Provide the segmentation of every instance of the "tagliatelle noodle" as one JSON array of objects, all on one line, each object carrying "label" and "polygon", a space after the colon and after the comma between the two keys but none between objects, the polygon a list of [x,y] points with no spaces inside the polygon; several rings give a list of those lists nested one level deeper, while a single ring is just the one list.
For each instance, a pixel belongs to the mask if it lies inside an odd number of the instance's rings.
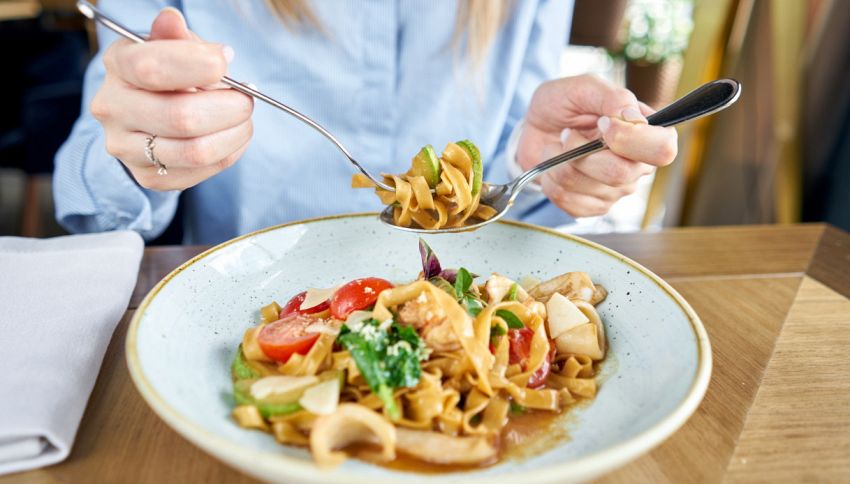
[{"label": "tagliatelle noodle", "polygon": [[[415,386],[392,389],[392,398],[401,411],[397,420],[390,419],[384,401],[371,390],[352,355],[336,343],[336,332],[319,332],[316,341],[306,354],[294,354],[284,363],[275,365],[258,356],[257,331],[250,329],[242,343],[255,347],[251,355],[244,353],[246,364],[260,375],[319,376],[330,370],[342,371],[338,410],[329,415],[316,415],[304,409],[263,419],[252,406],[241,405],[236,419],[242,425],[272,433],[278,442],[289,445],[310,446],[318,464],[330,468],[346,457],[338,450],[352,441],[381,445],[381,459],[393,459],[397,450],[425,461],[439,464],[494,457],[498,451],[491,444],[497,441],[510,419],[512,406],[539,411],[557,412],[581,398],[593,398],[597,391],[595,362],[605,354],[604,328],[595,307],[583,299],[572,300],[590,321],[569,330],[564,347],[575,351],[561,351],[556,344],[550,370],[541,387],[529,388],[529,381],[546,363],[557,341],[548,339],[545,307],[533,299],[488,304],[474,317],[448,292],[423,279],[382,291],[378,296],[370,317],[380,323],[391,320],[398,322],[401,309],[408,304],[428,302],[436,308],[428,312],[434,319],[425,325],[447,325],[458,349],[431,352],[422,362],[419,380]],[[423,177],[392,177],[392,181],[399,189],[394,196],[400,219],[408,217],[419,224],[433,214],[455,223],[480,208],[475,197],[465,197],[453,189],[464,186],[458,177],[470,169],[464,160],[454,163],[444,160],[444,177],[433,197]],[[532,331],[527,355],[522,364],[512,362],[510,339],[503,336],[514,330],[499,311],[509,311],[528,330]],[[459,456],[446,456],[438,452],[442,445],[470,453]],[[396,449],[396,432],[405,437]],[[327,321],[331,327],[338,328],[342,321]],[[314,436],[316,427],[322,431]]]},{"label": "tagliatelle noodle", "polygon": [[393,224],[404,227],[409,227],[415,224],[421,228],[432,230],[443,228],[462,228],[471,218],[486,220],[495,216],[497,212],[491,207],[480,204],[481,194],[481,186],[473,195],[474,173],[473,162],[468,153],[456,143],[448,143],[439,162],[440,170],[439,179],[432,193],[431,188],[423,176],[383,174],[384,183],[393,187],[395,191],[379,189],[368,177],[360,173],[352,176],[352,188],[374,188],[377,195],[384,205],[393,206]]}]

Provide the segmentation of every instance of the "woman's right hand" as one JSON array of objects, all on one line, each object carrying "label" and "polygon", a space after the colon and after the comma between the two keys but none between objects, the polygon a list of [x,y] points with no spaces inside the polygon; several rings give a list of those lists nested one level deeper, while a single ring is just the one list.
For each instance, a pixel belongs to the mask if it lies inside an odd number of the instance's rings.
[{"label": "woman's right hand", "polygon": [[[181,190],[191,187],[231,166],[246,150],[253,133],[252,119],[253,99],[219,83],[234,53],[229,47],[204,41],[188,30],[180,11],[166,7],[153,22],[149,42],[140,44],[121,39],[112,44],[104,54],[106,76],[90,107],[92,114],[104,127],[107,151],[122,162],[141,186],[156,190]],[[145,154],[146,138],[156,134],[155,155],[168,167],[168,175],[160,176]]]}]

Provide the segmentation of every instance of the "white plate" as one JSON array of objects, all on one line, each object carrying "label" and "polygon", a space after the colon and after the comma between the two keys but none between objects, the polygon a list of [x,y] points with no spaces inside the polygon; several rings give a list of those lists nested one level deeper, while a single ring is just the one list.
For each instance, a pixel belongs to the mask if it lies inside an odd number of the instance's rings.
[{"label": "white plate", "polygon": [[444,267],[463,266],[479,274],[499,273],[515,277],[530,275],[543,279],[569,271],[583,270],[609,290],[609,296],[599,307],[611,349],[603,368],[603,381],[596,399],[589,405],[578,407],[564,423],[571,438],[536,456],[522,460],[509,460],[482,470],[452,474],[424,475],[390,470],[351,459],[333,472],[321,471],[314,466],[307,450],[278,445],[270,435],[239,428],[229,416],[232,405],[229,366],[244,330],[256,322],[259,307],[273,300],[281,302],[307,287],[329,287],[356,277],[377,276],[400,282],[415,279],[420,269],[416,236],[381,225],[373,213],[311,220],[264,229],[216,246],[177,268],[154,287],[137,310],[127,335],[127,359],[132,378],[145,400],[168,425],[199,447],[232,466],[259,478],[273,481],[370,483],[424,480],[431,482],[562,482],[586,480],[613,469],[650,450],[676,431],[696,409],[707,387],[711,371],[711,350],[705,330],[695,312],[675,290],[651,272],[620,254],[588,241],[530,225],[501,222],[471,233],[427,237]]}]

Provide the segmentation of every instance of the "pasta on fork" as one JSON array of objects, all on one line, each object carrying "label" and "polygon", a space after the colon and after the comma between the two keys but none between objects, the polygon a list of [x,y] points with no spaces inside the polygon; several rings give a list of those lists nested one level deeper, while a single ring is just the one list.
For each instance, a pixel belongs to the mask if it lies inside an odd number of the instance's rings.
[{"label": "pasta on fork", "polygon": [[352,188],[374,188],[383,205],[393,205],[393,221],[398,226],[409,227],[413,224],[427,230],[462,227],[470,220],[487,220],[497,214],[493,208],[480,203],[481,196],[483,167],[478,148],[470,141],[465,140],[448,144],[439,158],[431,145],[425,145],[413,159],[411,169],[404,175],[384,175],[384,182],[396,191],[381,190],[363,174],[354,174],[352,180]]}]

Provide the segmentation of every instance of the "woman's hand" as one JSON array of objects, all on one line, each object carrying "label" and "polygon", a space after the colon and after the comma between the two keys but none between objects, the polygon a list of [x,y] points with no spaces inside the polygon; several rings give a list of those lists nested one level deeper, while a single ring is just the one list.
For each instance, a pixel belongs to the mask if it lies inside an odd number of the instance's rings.
[{"label": "woman's hand", "polygon": [[[168,7],[160,13],[153,23],[149,42],[138,44],[125,40],[116,41],[104,54],[106,76],[90,107],[92,114],[104,127],[107,151],[121,161],[141,186],[156,190],[180,190],[193,186],[231,166],[245,151],[253,132],[251,117],[253,106],[252,99],[219,83],[233,55],[232,49],[222,45],[205,42],[189,31],[179,11]],[[155,154],[168,168],[167,176],[160,176],[145,154],[146,138],[156,134]]]},{"label": "woman's hand", "polygon": [[630,91],[616,87],[594,76],[584,75],[556,80],[542,84],[533,95],[518,148],[517,158],[523,169],[528,169],[543,161],[601,136],[608,149],[568,163],[545,173],[539,178],[543,191],[552,202],[574,217],[604,215],[617,200],[635,191],[638,178],[672,162],[677,153],[677,135],[675,129],[649,126],[645,117],[654,111],[639,101]]}]

